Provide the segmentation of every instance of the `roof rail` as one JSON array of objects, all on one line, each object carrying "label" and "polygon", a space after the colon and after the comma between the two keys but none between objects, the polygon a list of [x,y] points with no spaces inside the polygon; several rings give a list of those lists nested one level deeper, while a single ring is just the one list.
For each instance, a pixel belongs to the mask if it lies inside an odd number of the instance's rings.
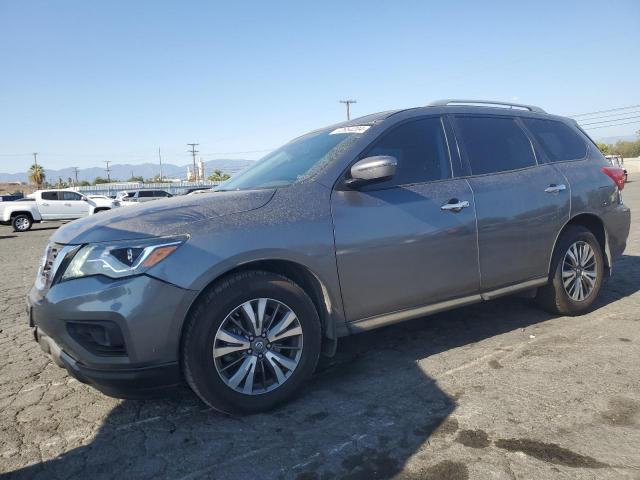
[{"label": "roof rail", "polygon": [[458,105],[481,106],[488,106],[497,105],[505,107],[525,109],[537,113],[547,113],[541,108],[536,106],[507,102],[480,100],[454,99],[444,99],[431,102],[426,106],[439,106]]}]

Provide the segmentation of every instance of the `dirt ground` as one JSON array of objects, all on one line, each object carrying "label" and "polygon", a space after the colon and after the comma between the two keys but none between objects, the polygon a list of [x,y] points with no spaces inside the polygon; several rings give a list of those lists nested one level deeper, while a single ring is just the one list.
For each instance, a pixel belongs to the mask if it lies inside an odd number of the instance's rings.
[{"label": "dirt ground", "polygon": [[[307,388],[295,399],[272,413],[243,417],[222,416],[208,409],[186,388],[167,399],[140,401],[111,399],[74,380],[49,360],[34,341],[24,315],[25,295],[33,281],[40,254],[57,224],[44,224],[25,234],[14,234],[8,226],[0,228],[0,476],[11,478],[62,478],[237,479],[241,478],[346,479],[418,478],[423,479],[640,479],[640,225],[634,218],[627,252],[615,263],[614,274],[591,314],[574,318],[550,316],[520,299],[509,298],[448,312],[344,339],[335,358],[323,363]],[[640,211],[640,181],[624,188],[625,201],[636,211]]]}]

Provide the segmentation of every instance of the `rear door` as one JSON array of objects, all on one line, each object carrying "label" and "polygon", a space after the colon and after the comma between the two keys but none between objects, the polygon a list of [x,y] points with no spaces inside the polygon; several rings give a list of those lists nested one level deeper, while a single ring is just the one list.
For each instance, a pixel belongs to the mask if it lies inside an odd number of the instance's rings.
[{"label": "rear door", "polygon": [[41,199],[37,203],[38,209],[43,220],[64,218],[63,202],[59,198],[59,192],[55,191],[45,191],[41,193]]},{"label": "rear door", "polygon": [[478,219],[478,239],[482,290],[487,291],[547,276],[551,255],[557,234],[569,217],[570,203],[570,192],[564,176],[550,164],[538,163],[534,146],[517,119],[509,116],[455,115],[454,120],[456,133],[471,176],[468,180],[474,194]]},{"label": "rear door", "polygon": [[[447,139],[441,117],[434,116],[409,120],[392,127],[374,142],[358,159],[376,155],[392,155],[399,161],[396,176],[388,181],[367,185],[356,190],[335,189],[332,195],[332,205],[337,263],[346,316],[349,321],[367,319],[379,315],[418,307],[477,292],[479,287],[479,277],[474,206],[472,192],[466,180],[453,179]],[[454,204],[462,204],[461,208],[448,208]]]}]

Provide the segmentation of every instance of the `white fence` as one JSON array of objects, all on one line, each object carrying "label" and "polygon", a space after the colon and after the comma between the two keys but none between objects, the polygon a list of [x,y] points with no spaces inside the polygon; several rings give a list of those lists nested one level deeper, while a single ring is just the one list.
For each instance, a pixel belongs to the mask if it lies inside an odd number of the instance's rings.
[{"label": "white fence", "polygon": [[190,182],[185,181],[181,182],[163,182],[153,183],[131,182],[108,183],[91,186],[80,186],[73,189],[84,194],[89,195],[93,194],[98,195],[112,195],[122,191],[153,190],[162,190],[170,193],[174,195],[178,195],[186,193],[189,189],[198,188],[206,189],[216,186],[221,182],[202,181],[198,182]]}]

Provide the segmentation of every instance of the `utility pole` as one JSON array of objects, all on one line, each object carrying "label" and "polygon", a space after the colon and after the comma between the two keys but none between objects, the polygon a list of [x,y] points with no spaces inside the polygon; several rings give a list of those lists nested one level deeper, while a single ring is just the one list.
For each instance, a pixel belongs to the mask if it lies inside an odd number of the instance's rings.
[{"label": "utility pole", "polygon": [[194,178],[197,182],[198,178],[198,174],[196,164],[196,154],[200,152],[194,148],[200,144],[194,143],[193,143],[186,144],[191,147],[190,153],[191,152],[192,153],[193,163],[193,172]]},{"label": "utility pole", "polygon": [[111,161],[105,161],[106,165],[106,169],[105,170],[107,174],[107,179],[109,184],[110,182],[110,175],[111,169],[109,167],[109,163],[110,165]]},{"label": "utility pole", "polygon": [[79,171],[78,167],[73,167],[75,176],[75,182],[74,186],[77,186],[78,182],[78,171]]},{"label": "utility pole", "polygon": [[350,105],[353,104],[357,103],[357,100],[348,99],[346,100],[339,100],[339,103],[345,104],[346,106],[347,121],[351,119],[350,110]]},{"label": "utility pole", "polygon": [[161,150],[159,146],[158,150],[158,154],[160,167],[160,182],[164,181],[163,180],[163,176],[162,163]]}]

